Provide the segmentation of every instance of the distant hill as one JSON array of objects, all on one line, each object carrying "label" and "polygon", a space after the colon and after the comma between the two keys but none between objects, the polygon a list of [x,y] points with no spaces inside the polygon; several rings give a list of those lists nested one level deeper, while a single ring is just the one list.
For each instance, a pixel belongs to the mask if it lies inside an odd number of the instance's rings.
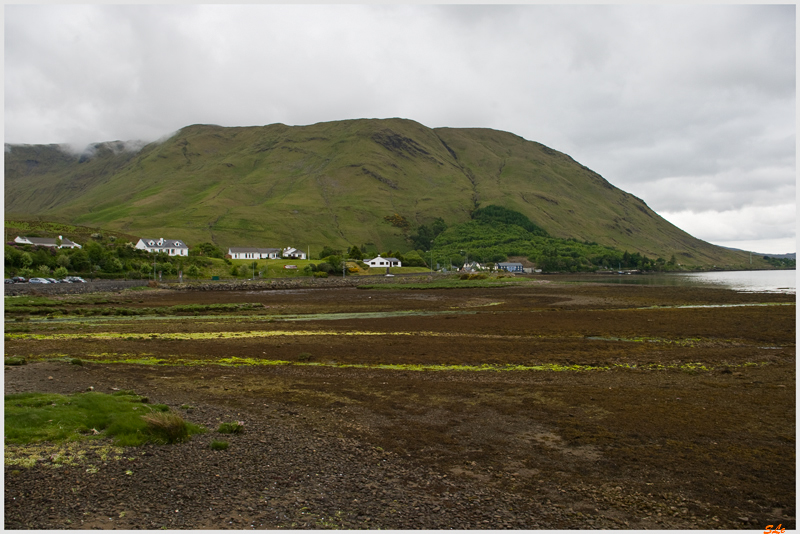
[{"label": "distant hill", "polygon": [[721,247],[734,252],[738,252],[746,254],[752,254],[756,256],[763,257],[773,258],[777,259],[796,260],[796,253],[777,254],[763,253],[758,252],[754,251],[748,251],[741,249],[726,247]]},{"label": "distant hill", "polygon": [[56,145],[5,145],[5,214],[7,219],[37,218],[69,224],[104,228],[126,234],[181,239],[191,244],[207,240],[221,246],[293,246],[314,252],[324,245],[339,247],[368,244],[379,250],[409,250],[408,233],[441,217],[450,226],[468,221],[474,209],[493,204],[520,212],[552,236],[592,242],[653,257],[675,257],[682,264],[719,265],[745,264],[747,254],[704,243],[669,223],[639,199],[623,191],[563,153],[510,133],[488,129],[430,128],[406,119],[361,119],[293,127],[277,124],[260,127],[187,126],[163,142],[132,146],[118,141],[92,145],[82,154],[71,154]]}]

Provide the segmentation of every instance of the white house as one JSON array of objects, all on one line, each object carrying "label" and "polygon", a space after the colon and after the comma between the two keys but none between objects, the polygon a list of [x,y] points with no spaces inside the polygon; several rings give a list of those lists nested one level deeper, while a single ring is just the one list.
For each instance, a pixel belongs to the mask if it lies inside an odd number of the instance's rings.
[{"label": "white house", "polygon": [[58,238],[37,238],[31,237],[19,236],[14,239],[16,243],[29,245],[53,247],[58,248],[82,248],[80,244],[75,243],[68,239],[58,235]]},{"label": "white house", "polygon": [[296,249],[292,247],[288,247],[283,249],[281,256],[284,258],[299,259],[303,259],[303,260],[307,259],[307,255],[303,252]]},{"label": "white house", "polygon": [[140,239],[135,246],[136,249],[145,250],[152,253],[166,253],[170,256],[188,256],[188,247],[184,242],[177,240],[172,240],[161,238],[157,239],[141,238]]},{"label": "white house", "polygon": [[465,264],[459,271],[466,272],[472,272],[481,271],[486,268],[481,264],[473,261]]},{"label": "white house", "polygon": [[373,259],[365,260],[363,261],[371,267],[401,267],[401,262],[396,258],[391,257],[387,258],[383,258],[379,255]]},{"label": "white house", "polygon": [[504,270],[508,272],[520,272],[520,273],[524,272],[523,265],[517,262],[500,262],[496,264],[498,270]]},{"label": "white house", "polygon": [[228,255],[232,259],[277,259],[282,250],[276,248],[263,248],[241,247],[230,247],[228,250]]}]

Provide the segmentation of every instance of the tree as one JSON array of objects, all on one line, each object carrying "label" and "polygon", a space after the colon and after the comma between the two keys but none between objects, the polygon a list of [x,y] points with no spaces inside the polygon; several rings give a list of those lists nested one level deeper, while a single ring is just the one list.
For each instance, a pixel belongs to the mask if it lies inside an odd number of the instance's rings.
[{"label": "tree", "polygon": [[123,265],[119,258],[111,256],[104,261],[102,265],[105,272],[114,273],[119,272],[123,270]]},{"label": "tree", "polygon": [[327,245],[325,245],[319,255],[318,259],[322,259],[326,258],[330,256],[333,256],[341,254],[341,250],[336,250],[332,248]]},{"label": "tree", "polygon": [[436,237],[448,228],[447,224],[445,222],[441,217],[437,217],[431,225],[431,230],[433,234],[434,238]]},{"label": "tree", "polygon": [[192,265],[188,268],[187,273],[187,275],[193,278],[198,278],[200,274],[200,269],[196,266],[198,265]]},{"label": "tree", "polygon": [[100,264],[105,252],[102,245],[94,241],[90,241],[84,248],[85,251],[91,264]]},{"label": "tree", "polygon": [[211,257],[220,259],[224,258],[224,252],[218,247],[212,243],[208,242],[204,242],[197,245],[190,250],[190,255],[194,255]]},{"label": "tree", "polygon": [[5,245],[5,266],[20,266],[21,254],[19,250],[12,246]]},{"label": "tree", "polygon": [[53,274],[55,278],[61,279],[67,276],[68,275],[68,271],[65,267],[61,266],[56,269]]},{"label": "tree", "polygon": [[351,259],[357,260],[361,260],[363,259],[363,255],[361,251],[358,247],[354,245],[350,250],[348,254]]},{"label": "tree", "polygon": [[417,251],[412,250],[404,254],[401,262],[403,266],[414,267],[425,267],[426,263]]},{"label": "tree", "polygon": [[70,255],[70,262],[72,266],[75,271],[85,271],[89,270],[91,264],[88,255],[85,251],[79,249],[73,251]]},{"label": "tree", "polygon": [[27,251],[22,253],[19,260],[20,264],[23,268],[30,268],[33,263],[33,259],[32,255],[28,252]]}]

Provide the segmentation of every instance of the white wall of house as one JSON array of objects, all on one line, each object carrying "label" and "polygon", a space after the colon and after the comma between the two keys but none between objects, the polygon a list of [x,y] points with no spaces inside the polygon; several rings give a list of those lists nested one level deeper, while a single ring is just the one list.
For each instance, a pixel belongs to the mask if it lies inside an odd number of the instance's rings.
[{"label": "white wall of house", "polygon": [[379,254],[376,258],[368,260],[363,261],[371,267],[402,267],[401,263],[398,259],[394,258],[382,258]]},{"label": "white wall of house", "polygon": [[292,247],[288,247],[282,250],[282,257],[284,258],[301,259],[305,260],[307,257],[306,253]]},{"label": "white wall of house", "polygon": [[230,247],[227,254],[233,259],[252,259],[256,260],[261,259],[278,259],[279,249],[261,249],[249,247]]}]

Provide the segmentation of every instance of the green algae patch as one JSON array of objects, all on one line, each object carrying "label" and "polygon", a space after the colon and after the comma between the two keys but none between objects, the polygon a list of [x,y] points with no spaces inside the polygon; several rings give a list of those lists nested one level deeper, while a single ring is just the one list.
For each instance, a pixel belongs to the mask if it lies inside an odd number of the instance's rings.
[{"label": "green algae patch", "polygon": [[[560,364],[555,363],[505,364],[481,364],[477,365],[457,364],[371,364],[295,361],[237,357],[230,357],[215,359],[157,358],[144,355],[131,355],[108,353],[88,353],[83,356],[84,361],[103,364],[156,365],[166,367],[185,367],[213,365],[231,367],[286,366],[399,371],[434,372],[448,371],[453,372],[570,372],[578,373],[614,371],[681,371],[693,374],[724,369],[766,366],[771,362],[722,363],[718,365],[711,365],[699,362],[671,363],[667,364],[653,363],[640,364],[634,363],[616,363],[605,365]],[[54,359],[29,356],[30,361]]]},{"label": "green algae patch", "polygon": [[225,358],[208,363],[216,363],[220,365],[237,366],[255,366],[259,365],[264,366],[292,365],[294,362],[282,360],[265,360],[250,358],[244,358],[232,357],[230,358]]}]

